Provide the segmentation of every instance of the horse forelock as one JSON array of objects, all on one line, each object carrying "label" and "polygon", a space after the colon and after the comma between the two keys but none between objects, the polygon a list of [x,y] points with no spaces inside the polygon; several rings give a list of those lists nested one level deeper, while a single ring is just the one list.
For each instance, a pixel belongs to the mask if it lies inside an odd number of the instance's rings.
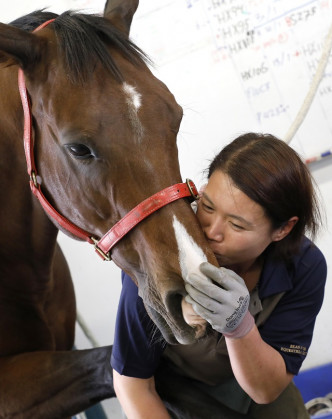
[{"label": "horse forelock", "polygon": [[44,22],[51,19],[55,19],[50,26],[54,29],[58,44],[59,51],[64,58],[64,62],[69,79],[74,84],[84,84],[93,73],[97,62],[100,62],[111,74],[118,82],[123,82],[124,78],[109,51],[109,47],[112,47],[118,51],[129,61],[137,67],[148,62],[150,58],[124,34],[112,25],[110,21],[102,16],[91,14],[86,14],[70,11],[66,11],[60,15],[42,10],[39,10],[22,17],[12,22],[11,25],[18,27],[24,30],[31,31],[35,29]]},{"label": "horse forelock", "polygon": [[31,32],[43,23],[48,20],[57,18],[58,14],[51,12],[44,11],[44,9],[40,9],[28,14],[18,18],[11,22],[10,23],[11,26],[14,26],[23,30]]}]

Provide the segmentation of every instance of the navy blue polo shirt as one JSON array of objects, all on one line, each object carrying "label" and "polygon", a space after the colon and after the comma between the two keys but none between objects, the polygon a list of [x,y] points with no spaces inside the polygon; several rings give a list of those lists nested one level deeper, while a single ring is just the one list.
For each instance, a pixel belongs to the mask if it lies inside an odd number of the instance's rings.
[{"label": "navy blue polo shirt", "polygon": [[[299,254],[293,258],[293,262],[289,268],[282,262],[275,262],[268,252],[266,258],[259,284],[259,296],[261,300],[281,292],[285,293],[267,320],[259,329],[262,339],[274,348],[282,355],[288,371],[293,374],[297,374],[310,346],[316,317],[322,305],[327,272],[326,261],[321,251],[306,238],[303,242]],[[139,378],[150,378],[154,374],[166,345],[161,333],[149,317],[145,309],[142,299],[138,295],[138,288],[127,274],[123,272],[122,277],[123,285],[118,309],[111,365],[119,374]]]}]

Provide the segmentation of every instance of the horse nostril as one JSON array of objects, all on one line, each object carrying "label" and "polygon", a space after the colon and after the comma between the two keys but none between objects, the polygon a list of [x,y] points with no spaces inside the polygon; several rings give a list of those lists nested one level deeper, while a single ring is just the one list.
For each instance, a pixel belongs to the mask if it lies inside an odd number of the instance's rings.
[{"label": "horse nostril", "polygon": [[172,293],[169,293],[166,299],[166,307],[168,311],[171,315],[173,319],[176,323],[183,323],[183,319],[182,312],[181,303],[183,296],[180,292],[176,292]]}]

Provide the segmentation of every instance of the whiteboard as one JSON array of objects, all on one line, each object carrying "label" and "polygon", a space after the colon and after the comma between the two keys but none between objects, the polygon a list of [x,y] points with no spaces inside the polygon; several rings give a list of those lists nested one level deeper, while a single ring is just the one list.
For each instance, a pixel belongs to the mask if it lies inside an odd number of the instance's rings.
[{"label": "whiteboard", "polygon": [[[180,160],[186,167],[186,155],[194,159],[195,165],[194,176],[198,175],[206,166],[209,158],[225,144],[241,133],[250,131],[267,132],[283,138],[291,125],[307,93],[321,55],[325,38],[332,23],[332,2],[328,0],[292,0],[169,0],[142,0],[134,20],[131,35],[138,45],[148,52],[156,64],[156,73],[172,90],[185,113],[179,138]],[[302,125],[290,144],[305,160],[332,149],[332,60],[329,59],[327,67],[311,107]]]}]

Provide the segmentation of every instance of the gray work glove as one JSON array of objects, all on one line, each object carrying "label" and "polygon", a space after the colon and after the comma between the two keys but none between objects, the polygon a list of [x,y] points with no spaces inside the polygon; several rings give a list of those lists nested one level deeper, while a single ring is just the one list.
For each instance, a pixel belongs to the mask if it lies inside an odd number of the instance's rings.
[{"label": "gray work glove", "polygon": [[207,262],[200,264],[200,270],[210,281],[194,273],[187,275],[185,288],[188,293],[185,300],[192,305],[195,312],[209,322],[213,329],[223,334],[227,337],[238,338],[245,336],[251,330],[254,325],[254,320],[248,310],[250,298],[248,290],[243,279],[234,272],[223,267],[219,268]]}]

